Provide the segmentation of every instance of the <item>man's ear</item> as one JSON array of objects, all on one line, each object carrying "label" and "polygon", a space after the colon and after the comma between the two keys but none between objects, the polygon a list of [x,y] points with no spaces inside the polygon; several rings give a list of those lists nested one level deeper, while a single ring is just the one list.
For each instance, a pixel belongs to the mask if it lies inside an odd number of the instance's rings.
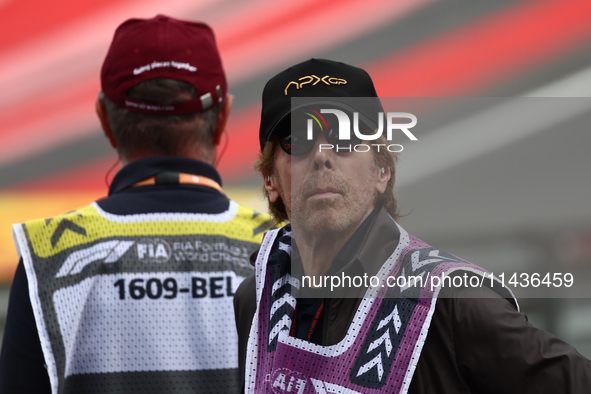
[{"label": "man's ear", "polygon": [[220,141],[227,124],[230,115],[233,98],[230,94],[227,94],[223,105],[218,114],[217,119],[217,123],[214,135],[214,146],[219,145]]},{"label": "man's ear", "polygon": [[113,136],[110,126],[109,122],[103,102],[97,97],[95,104],[95,109],[98,116],[104,133],[109,140],[112,147],[116,149],[117,145],[116,141]]},{"label": "man's ear", "polygon": [[378,167],[378,176],[377,183],[376,187],[379,194],[383,194],[385,192],[389,179],[390,181],[391,174],[391,170],[389,166],[384,166],[386,167]]},{"label": "man's ear", "polygon": [[275,180],[274,176],[270,176],[263,174],[264,186],[268,193],[268,195],[269,201],[273,203],[277,201],[280,197],[279,191],[278,191]]}]

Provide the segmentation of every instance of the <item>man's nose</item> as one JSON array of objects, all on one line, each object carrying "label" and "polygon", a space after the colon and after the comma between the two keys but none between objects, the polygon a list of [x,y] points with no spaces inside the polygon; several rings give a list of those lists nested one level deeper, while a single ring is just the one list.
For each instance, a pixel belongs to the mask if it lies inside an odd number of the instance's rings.
[{"label": "man's nose", "polygon": [[334,167],[334,152],[332,148],[327,146],[328,142],[325,137],[324,133],[320,133],[320,134],[316,140],[313,150],[314,170],[330,169]]}]

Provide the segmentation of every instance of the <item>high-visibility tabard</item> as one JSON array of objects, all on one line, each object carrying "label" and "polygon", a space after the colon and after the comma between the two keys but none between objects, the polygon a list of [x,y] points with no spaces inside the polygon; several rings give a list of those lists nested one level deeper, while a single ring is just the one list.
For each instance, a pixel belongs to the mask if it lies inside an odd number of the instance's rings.
[{"label": "high-visibility tabard", "polygon": [[268,216],[259,214],[232,201],[227,211],[220,214],[163,213],[159,214],[115,215],[103,211],[97,204],[51,219],[33,221],[14,226],[15,240],[26,269],[32,305],[50,378],[53,393],[124,393],[133,387],[136,392],[161,394],[183,392],[233,393],[238,391],[238,350],[233,308],[233,295],[243,278],[253,272],[248,257],[259,246],[263,232],[273,225]]},{"label": "high-visibility tabard", "polygon": [[359,306],[343,340],[331,346],[321,346],[290,335],[296,304],[295,294],[302,285],[301,280],[290,275],[291,229],[287,226],[266,234],[257,258],[256,275],[257,308],[249,336],[246,364],[246,393],[300,394],[305,393],[328,394],[391,393],[398,394],[407,392],[427,335],[442,282],[427,280],[416,286],[386,286],[387,278],[440,278],[455,271],[463,271],[495,282],[494,290],[507,299],[513,295],[485,270],[455,256],[432,247],[400,228],[400,241],[393,253],[383,264],[377,275],[379,282],[367,291]]}]

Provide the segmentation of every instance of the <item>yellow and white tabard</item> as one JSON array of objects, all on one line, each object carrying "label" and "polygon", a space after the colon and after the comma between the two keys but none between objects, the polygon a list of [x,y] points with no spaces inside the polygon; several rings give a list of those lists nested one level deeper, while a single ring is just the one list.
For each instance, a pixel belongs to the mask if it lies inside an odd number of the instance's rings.
[{"label": "yellow and white tabard", "polygon": [[235,290],[244,278],[253,272],[248,257],[259,245],[264,232],[273,226],[270,218],[231,201],[227,211],[217,214],[165,213],[116,215],[105,212],[96,203],[58,217],[14,225],[14,238],[27,273],[30,297],[49,375],[53,393],[92,393],[123,392],[126,385],[133,383],[142,393],[168,393],[182,388],[210,392],[235,392],[239,386],[236,371],[238,366],[237,343],[232,300]]}]

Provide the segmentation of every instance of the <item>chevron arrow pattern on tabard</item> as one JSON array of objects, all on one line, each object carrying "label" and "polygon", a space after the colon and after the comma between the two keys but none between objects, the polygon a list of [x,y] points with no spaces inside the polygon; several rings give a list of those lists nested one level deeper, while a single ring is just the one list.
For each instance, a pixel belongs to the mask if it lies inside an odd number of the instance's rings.
[{"label": "chevron arrow pattern on tabard", "polygon": [[382,336],[376,340],[371,343],[368,349],[368,353],[373,350],[375,349],[382,344],[386,345],[385,346],[386,351],[389,357],[393,348],[389,333],[389,330],[386,330]]},{"label": "chevron arrow pattern on tabard", "polygon": [[[377,330],[380,330],[387,327],[385,332],[377,339],[370,344],[366,352],[368,354],[383,344],[388,358],[390,357],[393,347],[390,335],[390,329],[388,326],[391,321],[396,334],[399,333],[402,323],[399,314],[397,305],[395,305],[392,312],[390,314],[380,321]],[[384,369],[382,359],[382,352],[380,351],[377,355],[365,364],[360,367],[356,377],[358,377],[368,372],[373,368],[377,368],[378,377],[381,382],[384,374]]]},{"label": "chevron arrow pattern on tabard", "polygon": [[399,316],[398,307],[399,306],[395,305],[393,310],[392,313],[385,318],[381,321],[380,322],[378,326],[378,330],[382,329],[383,327],[387,325],[389,321],[393,322],[396,333],[398,333],[400,329],[401,325],[401,321]]},{"label": "chevron arrow pattern on tabard", "polygon": [[272,317],[283,305],[287,304],[291,306],[293,308],[295,308],[296,304],[296,300],[291,294],[287,293],[280,298],[275,301],[272,306],[270,312],[270,317]]},{"label": "chevron arrow pattern on tabard", "polygon": [[[276,322],[270,330],[268,341],[269,345],[272,345],[280,333],[284,330],[289,330],[292,323],[292,317],[296,304],[296,299],[291,294],[291,287],[299,288],[299,281],[293,277],[288,273],[274,282],[272,289],[272,296],[276,296],[280,289],[287,290],[284,294],[274,300],[271,306],[269,314],[269,321],[272,322],[274,318],[277,319],[276,315],[283,314]],[[285,286],[289,286],[289,289],[285,289]],[[279,246],[281,247],[281,242]]]},{"label": "chevron arrow pattern on tabard", "polygon": [[382,360],[382,353],[378,353],[374,358],[360,368],[358,373],[357,375],[358,377],[372,369],[372,368],[376,366],[379,379],[381,382],[382,376],[383,378],[384,370]]},{"label": "chevron arrow pattern on tabard", "polygon": [[276,324],[272,329],[269,335],[269,344],[270,344],[274,341],[281,331],[285,330],[289,330],[290,325],[291,327],[291,323],[292,319],[287,315],[284,315]]},{"label": "chevron arrow pattern on tabard", "polygon": [[53,248],[54,248],[66,230],[69,230],[79,234],[85,236],[87,235],[86,230],[82,227],[81,227],[67,219],[63,219],[58,226],[52,235],[50,240]]},{"label": "chevron arrow pattern on tabard", "polygon": [[420,251],[416,250],[418,251],[413,252],[411,256],[411,260],[413,271],[415,271],[425,265],[442,261],[442,260],[439,256],[439,250],[432,250],[429,254],[430,257],[436,257],[431,259],[420,260]]}]

